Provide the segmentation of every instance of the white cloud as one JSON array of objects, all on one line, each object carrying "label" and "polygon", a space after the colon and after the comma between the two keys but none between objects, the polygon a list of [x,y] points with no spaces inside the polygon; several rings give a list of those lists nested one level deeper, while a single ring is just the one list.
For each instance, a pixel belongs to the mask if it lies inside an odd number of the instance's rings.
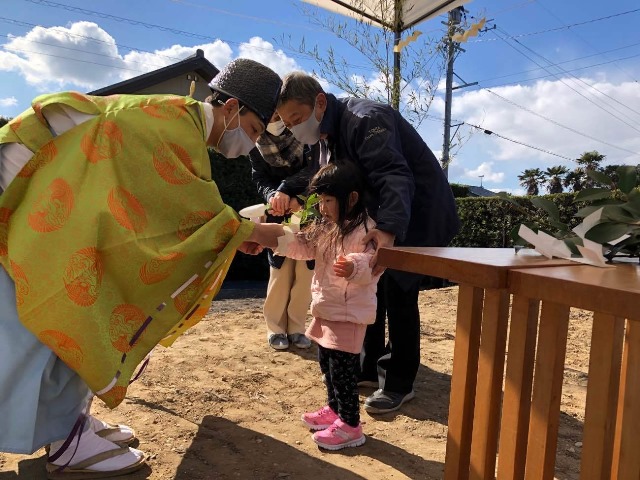
[{"label": "white cloud", "polygon": [[[464,93],[455,97],[452,106],[452,117],[456,120],[463,120],[480,126],[510,139],[574,159],[586,151],[597,150],[615,163],[629,163],[637,160],[632,153],[621,150],[614,146],[640,153],[640,98],[640,85],[634,82],[616,84],[585,79],[580,83],[572,79],[564,79],[560,81],[539,81],[531,85],[517,85],[493,88],[493,92],[507,100],[502,99],[485,89]],[[537,164],[526,167],[545,167],[561,164],[573,167],[572,162],[498,137],[492,137],[494,142],[490,152],[491,160],[512,162],[528,158]],[[630,127],[598,108],[595,104],[599,104],[635,127]],[[599,91],[586,87],[585,83],[592,85]],[[540,115],[531,114],[528,109]],[[610,145],[596,141],[602,140]]]},{"label": "white cloud", "polygon": [[268,66],[281,75],[300,68],[294,59],[290,58],[281,50],[274,49],[273,45],[259,37],[255,37],[240,45],[237,56],[227,42],[220,40],[193,46],[173,45],[167,48],[146,52],[133,50],[127,53],[121,52],[114,38],[96,23],[83,21],[73,23],[66,27],[35,27],[23,36],[9,36],[9,41],[0,47],[0,71],[14,71],[21,75],[28,84],[41,91],[69,88],[88,90],[102,87],[170,65],[194,54],[197,49],[203,50],[205,57],[219,69],[236,57],[251,58]]},{"label": "white cloud", "polygon": [[15,71],[21,74],[29,84],[41,90],[72,85],[84,88],[90,88],[96,85],[107,83],[118,78],[117,69],[125,68],[121,58],[118,54],[114,39],[95,23],[82,21],[72,24],[69,28],[61,27],[35,27],[23,37],[10,35],[8,41],[0,52],[0,70]]},{"label": "white cloud", "polygon": [[12,96],[13,97],[0,98],[0,107],[3,107],[16,106],[18,102],[16,98]]},{"label": "white cloud", "polygon": [[269,67],[281,76],[283,76],[292,71],[301,69],[295,60],[289,57],[281,50],[275,50],[272,44],[257,36],[252,38],[247,42],[240,44],[238,57],[247,58],[257,61]]},{"label": "white cloud", "polygon": [[493,168],[494,162],[489,161],[481,163],[477,168],[471,170],[465,168],[463,176],[475,180],[482,176],[482,182],[501,183],[504,179],[504,172],[493,172]]}]

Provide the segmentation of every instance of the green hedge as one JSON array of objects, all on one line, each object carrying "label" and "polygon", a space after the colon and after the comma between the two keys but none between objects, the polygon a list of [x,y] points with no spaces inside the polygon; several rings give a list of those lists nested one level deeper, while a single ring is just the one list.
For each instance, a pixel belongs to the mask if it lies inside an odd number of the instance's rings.
[{"label": "green hedge", "polygon": [[[513,246],[511,231],[526,221],[538,222],[543,228],[548,227],[550,231],[555,230],[547,225],[545,212],[536,208],[532,205],[530,196],[513,198],[522,206],[525,211],[521,211],[508,202],[498,197],[481,197],[455,198],[461,223],[461,230],[449,245],[460,247],[487,247],[492,248]],[[560,212],[560,218],[562,222],[575,226],[578,222],[573,216],[582,205],[574,203],[574,193],[563,193],[543,196],[556,204]]]}]

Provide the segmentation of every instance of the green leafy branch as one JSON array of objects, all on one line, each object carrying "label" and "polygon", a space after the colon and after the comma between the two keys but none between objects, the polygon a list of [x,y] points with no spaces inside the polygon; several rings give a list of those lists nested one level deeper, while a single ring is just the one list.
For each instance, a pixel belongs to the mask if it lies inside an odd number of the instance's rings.
[{"label": "green leafy branch", "polygon": [[[604,256],[610,261],[617,256],[640,257],[640,190],[638,186],[638,166],[620,166],[616,171],[618,177],[617,181],[600,171],[587,169],[586,173],[598,187],[582,189],[575,196],[574,203],[583,202],[587,204],[575,213],[574,218],[580,221],[601,210],[599,219],[585,232],[584,237],[603,246]],[[575,245],[583,245],[583,239],[576,234],[568,224],[561,221],[559,209],[551,200],[541,197],[535,197],[530,200],[535,207],[544,211],[547,215],[545,227],[536,222],[529,221],[524,224],[536,232],[540,230],[563,241],[575,255],[579,253]],[[520,212],[529,213],[513,198],[501,191],[500,197],[515,206]],[[523,245],[527,243],[517,235],[518,226],[511,232],[515,245]]]},{"label": "green leafy branch", "polygon": [[302,227],[312,222],[316,219],[322,217],[317,207],[319,200],[319,196],[315,193],[308,196],[298,196],[298,199],[303,201],[302,207],[299,211],[292,213],[290,218],[283,223],[283,225],[290,225],[294,216],[298,217],[300,219],[299,224]]}]

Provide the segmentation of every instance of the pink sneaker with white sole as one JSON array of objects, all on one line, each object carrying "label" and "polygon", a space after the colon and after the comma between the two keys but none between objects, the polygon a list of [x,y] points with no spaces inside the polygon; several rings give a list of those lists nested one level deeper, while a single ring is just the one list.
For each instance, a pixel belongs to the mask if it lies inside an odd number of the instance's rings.
[{"label": "pink sneaker with white sole", "polygon": [[324,430],[316,432],[312,435],[313,441],[320,447],[329,450],[338,450],[347,447],[355,447],[363,445],[366,439],[362,431],[361,423],[356,427],[351,427],[338,418],[333,424]]},{"label": "pink sneaker with white sole", "polygon": [[323,430],[330,427],[339,417],[328,405],[315,412],[304,413],[301,417],[302,422],[310,429],[314,431]]}]

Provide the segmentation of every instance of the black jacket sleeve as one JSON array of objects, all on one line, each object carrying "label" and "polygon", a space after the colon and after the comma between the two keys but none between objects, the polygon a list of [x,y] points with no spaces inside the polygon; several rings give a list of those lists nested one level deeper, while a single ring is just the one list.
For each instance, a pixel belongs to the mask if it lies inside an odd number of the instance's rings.
[{"label": "black jacket sleeve", "polygon": [[251,173],[253,182],[256,184],[259,195],[263,197],[264,201],[268,203],[269,200],[276,192],[281,183],[280,179],[274,177],[271,173],[270,167],[264,159],[257,148],[254,148],[249,154],[252,171]]},{"label": "black jacket sleeve", "polygon": [[349,148],[365,173],[369,183],[377,197],[378,211],[376,216],[377,228],[395,234],[398,241],[404,240],[409,224],[415,188],[414,177],[408,161],[402,153],[400,138],[393,111],[387,108],[373,108],[365,115],[353,116],[341,127],[348,129],[342,132],[350,137]]}]

